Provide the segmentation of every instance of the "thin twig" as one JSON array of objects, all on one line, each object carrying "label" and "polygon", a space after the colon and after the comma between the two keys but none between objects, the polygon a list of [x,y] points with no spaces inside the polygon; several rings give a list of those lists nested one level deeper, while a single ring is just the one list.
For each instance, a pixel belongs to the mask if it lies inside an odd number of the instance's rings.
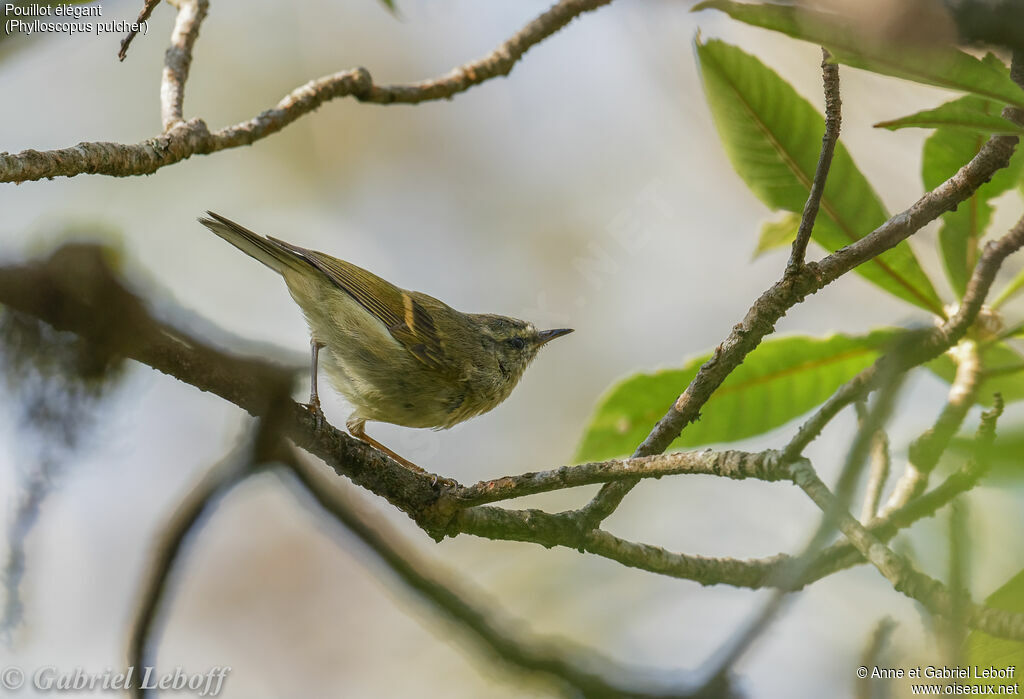
[{"label": "thin twig", "polygon": [[192,51],[199,34],[199,28],[209,9],[209,0],[179,0],[178,10],[169,45],[165,53],[165,61],[162,73],[160,93],[161,99],[161,116],[164,133],[168,132],[175,126],[183,122],[184,90],[192,59]]},{"label": "thin twig", "polygon": [[[983,417],[975,436],[971,456],[961,468],[947,477],[942,484],[898,509],[873,520],[867,528],[870,533],[884,543],[889,540],[898,532],[924,517],[933,515],[941,508],[963,493],[973,488],[987,472],[991,464],[991,449],[995,436],[994,428],[995,416]],[[833,545],[822,554],[804,582],[811,582],[837,571],[863,561],[862,555],[848,542],[842,542]],[[1001,406],[1001,399],[997,393],[996,404]]]},{"label": "thin twig", "polygon": [[956,365],[956,372],[948,394],[948,399],[933,426],[912,442],[909,448],[907,465],[884,508],[883,513],[901,507],[922,492],[926,487],[930,474],[960,427],[969,409],[974,403],[981,381],[981,365],[977,344],[968,338],[949,350]]},{"label": "thin twig", "polygon": [[[991,450],[995,437],[995,426],[1002,413],[1002,397],[996,393],[992,409],[982,413],[981,420],[976,437],[972,465],[968,469],[967,479],[973,484],[981,474],[987,471],[991,461]],[[858,553],[873,564],[878,565],[878,561],[872,559],[872,554],[881,559],[888,559],[895,556],[875,533],[882,527],[864,527],[851,517],[847,517],[841,527]],[[801,488],[823,509],[833,507],[836,498],[818,478],[813,469],[809,469],[802,462],[794,467],[794,473]],[[904,561],[893,565],[904,568],[909,565]],[[925,498],[921,498],[910,505],[915,505]],[[883,569],[882,573],[889,577],[887,571]]]},{"label": "thin twig", "polygon": [[[410,84],[376,85],[365,68],[355,68],[315,79],[289,93],[275,106],[244,122],[211,133],[203,119],[181,120],[180,109],[163,114],[165,126],[169,117],[179,119],[162,134],[141,143],[84,142],[72,147],[47,151],[26,150],[16,154],[0,153],[0,182],[19,182],[87,173],[122,176],[150,174],[161,168],[197,155],[206,155],[222,150],[251,144],[280,130],[330,100],[348,96],[375,104],[413,104],[450,98],[492,78],[507,75],[528,50],[563,28],[578,16],[608,4],[612,0],[560,0],[489,54],[435,79]],[[180,106],[179,96],[173,93],[164,102]]]},{"label": "thin twig", "polygon": [[962,650],[967,628],[965,622],[966,605],[970,600],[968,588],[969,581],[965,581],[966,573],[970,568],[968,538],[966,528],[966,502],[962,499],[952,503],[949,514],[949,563],[948,586],[951,598],[951,608],[950,613],[943,626],[943,635],[946,645],[946,660],[950,667],[959,667],[962,663]]},{"label": "thin twig", "polygon": [[[195,533],[223,496],[235,485],[264,464],[278,460],[284,452],[281,442],[280,432],[287,419],[291,401],[283,385],[272,385],[264,397],[266,406],[251,436],[246,437],[240,445],[208,472],[179,505],[178,509],[166,526],[158,544],[144,584],[141,600],[131,633],[129,649],[129,666],[140,668],[153,665],[146,656],[152,638],[157,617],[166,597],[174,568],[180,557],[187,539]],[[141,683],[132,688],[135,698],[141,699],[146,695],[146,689]]]},{"label": "thin twig", "polygon": [[[861,666],[871,669],[881,664],[881,657],[882,651],[896,625],[890,617],[884,617],[877,624],[870,637],[861,657]],[[872,690],[876,684],[876,680],[868,678],[857,679],[855,687],[857,699],[876,699],[876,696]],[[881,696],[889,696],[888,691]]]},{"label": "thin twig", "polygon": [[[872,521],[878,515],[878,508],[885,485],[889,477],[891,464],[888,435],[884,429],[879,429],[872,438],[869,475],[865,488],[865,493],[861,511],[861,521],[866,524]],[[855,405],[857,413],[859,424],[863,424],[867,414],[865,401],[858,401]]]},{"label": "thin twig", "polygon": [[757,479],[767,481],[786,480],[790,478],[789,470],[780,462],[780,453],[769,450],[755,453],[731,450],[717,452],[708,449],[699,451],[677,452],[653,456],[581,464],[538,472],[532,472],[485,481],[442,495],[463,508],[501,501],[549,491],[632,478],[656,478],[677,474],[704,474],[736,479]]},{"label": "thin twig", "polygon": [[[141,24],[147,21],[155,7],[159,4],[160,0],[144,0],[144,6],[140,11],[135,24]],[[128,49],[133,40],[137,34],[139,30],[133,29],[122,39],[118,55],[119,60],[123,62],[126,57]]]},{"label": "thin twig", "polygon": [[838,65],[830,60],[831,55],[827,49],[822,48],[822,60],[823,84],[825,99],[825,125],[819,159],[802,215],[787,267],[787,273],[796,273],[804,265],[807,245],[810,239],[826,183],[841,125],[841,101]]}]

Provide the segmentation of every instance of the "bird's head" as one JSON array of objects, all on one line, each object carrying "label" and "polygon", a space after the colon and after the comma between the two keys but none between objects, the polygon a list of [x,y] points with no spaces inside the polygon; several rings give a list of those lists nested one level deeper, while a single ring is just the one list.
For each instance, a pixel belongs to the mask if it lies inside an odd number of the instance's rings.
[{"label": "bird's head", "polygon": [[509,317],[487,314],[478,314],[473,316],[477,323],[482,345],[492,357],[501,376],[501,380],[514,386],[521,377],[525,369],[536,355],[541,347],[552,340],[574,331],[566,328],[547,330],[537,330],[532,323]]}]

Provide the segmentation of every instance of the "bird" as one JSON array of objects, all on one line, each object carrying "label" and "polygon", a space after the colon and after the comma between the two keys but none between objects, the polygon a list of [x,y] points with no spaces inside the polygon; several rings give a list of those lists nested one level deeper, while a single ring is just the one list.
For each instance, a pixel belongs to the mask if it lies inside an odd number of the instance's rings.
[{"label": "bird", "polygon": [[542,346],[574,331],[570,328],[540,330],[525,320],[494,314],[463,313],[422,292],[405,290],[352,263],[269,236],[260,235],[219,214],[209,211],[197,221],[220,237],[281,275],[292,297],[302,311],[310,330],[311,365],[308,410],[314,415],[318,428],[323,422],[317,382],[320,361],[333,385],[354,408],[345,425],[353,436],[379,450],[407,468],[420,472],[424,470],[366,434],[365,422],[374,421],[415,428],[446,429],[495,408],[509,396]]}]

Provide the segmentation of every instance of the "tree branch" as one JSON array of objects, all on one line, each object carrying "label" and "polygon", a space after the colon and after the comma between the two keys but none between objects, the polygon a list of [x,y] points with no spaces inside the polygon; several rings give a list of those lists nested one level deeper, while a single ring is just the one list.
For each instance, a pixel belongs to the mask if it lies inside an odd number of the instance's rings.
[{"label": "tree branch", "polygon": [[192,58],[192,51],[199,34],[199,28],[209,9],[209,0],[179,0],[178,11],[169,46],[165,54],[165,65],[162,73],[161,86],[161,116],[164,132],[168,132],[175,126],[183,121],[184,86],[188,76]]},{"label": "tree branch", "polygon": [[[650,477],[671,472],[704,473],[729,477],[777,479],[779,458],[775,452],[706,454],[694,452],[645,461],[616,461],[517,477],[487,482],[464,489],[433,488],[430,476],[414,473],[329,425],[317,428],[307,412],[291,401],[280,428],[296,445],[325,461],[339,474],[383,497],[415,520],[427,533],[437,539],[462,533],[496,539],[515,540],[584,550],[631,567],[708,584],[724,584],[755,588],[766,586],[791,557],[783,555],[750,560],[696,556],[670,552],[656,546],[626,541],[601,530],[581,531],[572,514],[552,514],[535,510],[511,511],[495,507],[466,505],[547,490],[561,479],[579,484],[628,475],[634,462]],[[132,358],[203,390],[212,392],[257,416],[265,413],[267,390],[276,385],[290,387],[293,372],[265,362],[232,356],[210,347],[198,339],[149,317],[141,302],[118,282],[95,247],[69,244],[55,252],[47,262],[0,269],[0,303],[38,317],[59,330],[77,333],[102,352]],[[939,488],[872,524],[870,530],[882,537],[927,515],[972,485],[977,475],[957,473]],[[859,554],[849,546],[837,545],[823,552],[801,585],[859,561]]]},{"label": "tree branch", "polygon": [[[177,510],[166,525],[156,545],[152,561],[148,567],[138,608],[131,631],[128,654],[128,666],[139,668],[155,665],[149,647],[154,635],[158,615],[167,597],[174,567],[180,559],[187,540],[196,533],[204,520],[229,490],[248,475],[262,459],[260,452],[269,433],[262,425],[255,438],[250,437],[210,470],[178,506]],[[134,697],[140,699],[146,696],[147,688],[140,683],[130,688]]]},{"label": "tree branch", "polygon": [[738,479],[752,478],[767,481],[789,480],[791,476],[780,460],[780,453],[772,451],[754,453],[731,450],[719,452],[704,450],[583,464],[489,480],[458,490],[452,497],[462,507],[475,506],[555,490],[633,478],[655,478],[677,474],[703,474]]},{"label": "tree branch", "polygon": [[[147,21],[155,7],[159,4],[160,0],[144,0],[144,4],[137,17],[136,24],[141,24]],[[124,61],[126,57],[128,49],[138,32],[137,30],[132,30],[122,39],[118,55],[119,61]]]},{"label": "tree branch", "polygon": [[[897,554],[874,536],[846,511],[839,516],[839,527],[855,548],[890,581],[895,589],[920,602],[934,613],[950,618],[958,612],[957,603],[949,590],[938,581],[916,570],[906,558]],[[968,626],[998,637],[1024,640],[1024,614],[987,607],[965,600],[962,603],[964,621]],[[836,498],[820,480],[806,461],[802,461],[793,465],[796,482],[823,511],[835,511],[837,504]],[[1000,403],[995,410],[987,413],[987,420],[992,424],[1002,410]]]},{"label": "tree branch", "polygon": [[933,359],[959,342],[977,318],[996,274],[1006,257],[1024,246],[1024,218],[1021,218],[1008,233],[998,240],[987,243],[970,279],[961,304],[955,314],[940,326],[922,334],[920,342],[910,351],[896,355],[885,355],[838,389],[801,427],[783,451],[785,458],[796,458],[809,445],[844,406],[861,399],[877,386],[886,363],[896,362],[905,370]]},{"label": "tree branch", "polygon": [[[885,617],[879,620],[867,642],[861,656],[861,665],[869,668],[881,664],[882,651],[896,626],[895,622],[889,617]],[[876,695],[874,691],[876,681],[869,679],[857,679],[855,687],[855,699],[872,699],[876,696],[887,696],[884,694]]]},{"label": "tree branch", "polygon": [[[871,444],[871,464],[860,518],[862,522],[866,524],[872,521],[878,514],[878,508],[885,485],[889,477],[891,462],[888,437],[885,429],[879,429],[873,436]],[[859,423],[863,424],[867,414],[866,401],[859,401],[855,403]]]},{"label": "tree branch", "polygon": [[[820,263],[808,263],[797,273],[787,274],[759,297],[690,383],[633,454],[638,457],[661,453],[678,437],[684,427],[699,418],[702,407],[724,380],[764,338],[789,309],[860,264],[886,251],[968,197],[997,171],[1007,165],[1018,140],[1015,136],[996,135],[990,138],[973,158],[948,180],[923,196],[910,208],[894,216],[860,240],[825,257]],[[830,399],[812,422],[802,427],[798,440],[787,447],[786,458],[797,456],[840,408],[864,395],[863,385],[876,371],[868,369],[843,387],[844,395]],[[580,527],[594,527],[610,515],[636,482],[623,481],[606,485],[590,503],[576,513]],[[966,331],[967,321],[975,318],[984,298],[976,288],[969,301],[967,295],[947,333],[959,339]],[[983,283],[986,294],[993,279],[987,275]],[[1007,252],[994,261],[993,275]]]},{"label": "tree branch", "polygon": [[189,158],[249,144],[275,133],[330,100],[347,96],[375,104],[411,104],[450,98],[492,78],[507,75],[528,50],[564,27],[579,15],[607,4],[612,0],[560,0],[489,54],[435,79],[403,85],[375,85],[367,69],[357,68],[332,74],[309,82],[288,94],[274,107],[247,121],[211,133],[202,119],[182,120],[183,87],[199,23],[205,13],[205,0],[189,0],[179,13],[167,58],[162,92],[164,133],[140,143],[85,142],[73,147],[42,152],[29,149],[16,154],[0,153],[0,182],[21,182],[61,176],[70,177],[85,173],[124,176],[150,174],[161,168]]},{"label": "tree branch", "polygon": [[[584,697],[681,697],[690,695],[684,691],[660,690],[641,691],[625,688],[637,685],[642,673],[619,668],[604,674],[618,678],[615,684],[582,668],[580,664],[565,656],[555,642],[540,638],[530,638],[504,630],[479,606],[469,602],[466,595],[453,580],[444,580],[439,571],[432,571],[409,550],[403,550],[398,533],[390,530],[385,521],[372,517],[299,458],[293,451],[283,461],[290,472],[323,510],[357,538],[394,573],[399,580],[442,614],[466,630],[496,658],[518,669],[551,677]],[[587,665],[607,667],[610,661],[596,658]],[[623,683],[622,677],[634,677],[631,683]]]},{"label": "tree branch", "polygon": [[981,381],[981,367],[977,344],[971,340],[966,340],[950,350],[957,367],[955,377],[950,387],[948,399],[934,425],[910,444],[906,468],[884,508],[883,513],[902,506],[922,492],[927,484],[930,474],[947,448],[952,438],[959,429],[969,409],[974,403]]},{"label": "tree branch", "polygon": [[[58,330],[74,332],[95,345],[98,352],[133,359],[203,390],[218,395],[259,418],[267,412],[267,396],[290,391],[294,376],[290,370],[265,361],[232,356],[170,326],[153,320],[140,300],[120,284],[107,265],[100,250],[92,246],[71,244],[61,247],[44,263],[0,268],[0,303],[44,320]],[[383,497],[414,518],[429,531],[438,531],[438,523],[429,519],[438,513],[430,508],[439,497],[428,475],[411,472],[376,450],[328,425],[317,428],[315,419],[297,403],[290,403],[289,413],[282,420],[282,431],[299,446],[325,461],[341,475]]]},{"label": "tree branch", "polygon": [[[856,433],[837,484],[834,509],[825,509],[821,521],[799,555],[795,556],[788,565],[781,568],[774,584],[776,588],[770,597],[739,631],[725,642],[717,654],[719,658],[714,670],[710,672],[704,686],[708,688],[719,685],[726,681],[732,668],[766,630],[780,612],[794,586],[804,578],[817,555],[837,529],[840,515],[848,512],[855,485],[869,455],[874,436],[884,426],[890,415],[903,381],[904,375],[892,376],[883,387]],[[814,474],[814,468],[804,458],[801,462],[801,467]],[[790,469],[795,474],[800,471]]]},{"label": "tree branch", "polygon": [[822,60],[823,84],[825,99],[825,126],[819,158],[807,200],[802,215],[787,267],[787,272],[791,274],[799,271],[805,261],[806,249],[810,239],[826,183],[841,125],[841,100],[838,64],[830,61],[831,55],[827,49],[822,48]]}]

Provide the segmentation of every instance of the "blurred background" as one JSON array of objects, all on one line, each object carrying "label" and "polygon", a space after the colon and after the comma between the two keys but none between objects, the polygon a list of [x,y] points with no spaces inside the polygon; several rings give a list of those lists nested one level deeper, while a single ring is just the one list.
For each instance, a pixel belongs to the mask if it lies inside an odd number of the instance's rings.
[{"label": "blurred background", "polygon": [[[710,120],[691,47],[697,32],[724,38],[761,57],[815,105],[821,104],[818,48],[739,25],[716,13],[691,14],[686,2],[620,2],[585,16],[529,52],[510,75],[438,104],[383,107],[339,99],[253,146],[193,158],[142,178],[79,177],[0,187],[0,257],[5,265],[46,253],[67,237],[114,241],[133,287],[158,309],[177,305],[221,330],[205,334],[226,349],[254,352],[249,342],[268,343],[304,361],[309,341],[303,318],[278,277],[210,234],[194,220],[208,208],[264,233],[334,254],[466,311],[495,312],[577,330],[542,353],[509,400],[488,414],[441,433],[370,424],[369,433],[426,468],[464,483],[569,463],[597,398],[616,380],[637,370],[674,366],[717,345],[785,265],[786,250],[750,260],[760,223],[770,215],[732,171]],[[227,697],[553,696],[554,688],[493,663],[456,627],[425,606],[368,553],[268,473],[231,491],[192,543],[178,574],[159,643],[158,665],[198,672],[228,664]],[[125,379],[101,401],[78,447],[55,454],[13,399],[0,399],[0,497],[9,523],[42,460],[59,462],[25,545],[21,619],[0,648],[0,659],[27,668],[123,668],[129,627],[155,536],[196,480],[237,443],[249,420],[237,407],[139,365],[129,365]],[[213,3],[194,52],[184,111],[216,128],[250,118],[313,77],[360,65],[383,83],[424,80],[487,53],[549,5],[534,1],[400,0],[397,20],[374,1]],[[460,581],[512,628],[562,638],[659,677],[685,680],[766,599],[765,593],[659,577],[569,550],[461,537],[435,544],[401,514],[360,490],[357,497],[394,524],[417,550]],[[136,143],[159,133],[159,79],[174,8],[160,4],[123,64],[115,59],[120,36],[10,36],[0,41],[1,150],[54,149],[92,140]],[[799,595],[736,669],[752,696],[812,697],[853,691],[860,654],[877,620],[888,615],[899,621],[889,651],[892,659],[939,659],[929,619],[871,568],[863,566],[822,580]],[[758,558],[800,548],[818,520],[818,511],[797,489],[783,485],[680,476],[641,484],[606,524],[615,534],[694,554]],[[844,142],[892,212],[919,197],[922,132],[873,130],[871,124],[947,100],[942,92],[842,68]],[[982,598],[1024,566],[1024,549],[999,544],[994,532],[1019,529],[1024,520],[1016,485],[999,481],[970,493],[971,591]],[[852,274],[791,311],[779,332],[821,334],[928,320]],[[945,387],[930,374],[913,374],[890,434],[898,473],[909,440],[931,424],[945,399]],[[945,575],[946,517],[923,521],[904,539],[928,573]],[[826,480],[834,478],[853,431],[849,410],[808,451]],[[588,487],[522,503],[553,509],[580,506],[596,491]],[[929,228],[912,242],[933,280],[943,279]],[[1004,230],[1022,211],[1013,191],[998,201],[994,231]],[[737,446],[756,450],[785,443],[793,424]],[[349,408],[326,388],[323,406],[331,423],[342,426]],[[139,3],[103,2],[103,19],[134,19]],[[0,555],[10,556],[11,540],[0,537]]]}]

